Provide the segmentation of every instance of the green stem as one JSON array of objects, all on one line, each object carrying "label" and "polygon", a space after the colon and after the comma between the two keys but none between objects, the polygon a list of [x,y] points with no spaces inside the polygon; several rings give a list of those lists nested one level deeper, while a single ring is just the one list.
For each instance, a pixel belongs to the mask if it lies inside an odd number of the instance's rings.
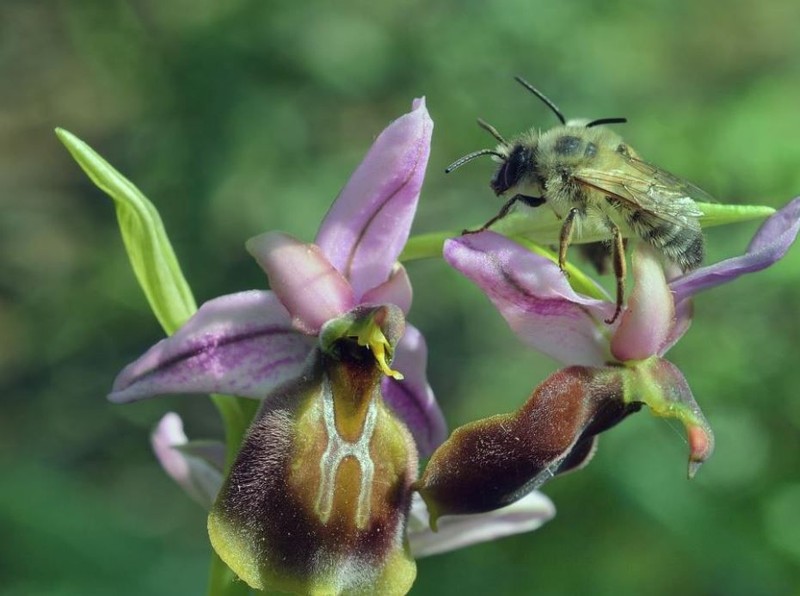
[{"label": "green stem", "polygon": [[211,399],[217,408],[223,421],[226,443],[226,453],[225,472],[229,470],[237,455],[244,435],[260,403],[256,400],[235,397],[224,395],[212,394]]},{"label": "green stem", "polygon": [[453,238],[459,235],[457,232],[449,231],[441,231],[432,233],[413,236],[407,242],[399,258],[400,262],[405,262],[429,258],[436,258],[441,257],[444,243],[448,238]]},{"label": "green stem", "polygon": [[[226,441],[226,450],[225,473],[229,471],[237,456],[245,433],[260,403],[256,400],[240,398],[225,395],[211,394],[211,399],[217,408],[223,421]],[[219,557],[212,549],[209,571],[208,596],[247,596],[252,592],[245,582],[238,579],[233,572]]]}]

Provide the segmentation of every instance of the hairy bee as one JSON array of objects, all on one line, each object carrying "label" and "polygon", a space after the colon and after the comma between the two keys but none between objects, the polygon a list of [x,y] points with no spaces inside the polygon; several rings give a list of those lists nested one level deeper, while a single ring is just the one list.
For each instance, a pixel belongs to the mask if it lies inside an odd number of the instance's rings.
[{"label": "hairy bee", "polygon": [[627,122],[624,118],[605,118],[593,120],[566,120],[555,104],[519,76],[514,78],[543,102],[557,115],[561,125],[543,132],[534,128],[509,141],[493,127],[482,120],[477,122],[500,143],[496,148],[477,151],[460,158],[446,169],[448,173],[479,156],[491,154],[501,162],[489,184],[498,196],[511,195],[499,212],[479,229],[465,232],[473,233],[485,230],[509,213],[510,209],[518,202],[534,207],[547,204],[562,222],[559,243],[559,266],[564,269],[568,247],[574,235],[580,237],[581,227],[590,226],[607,231],[609,240],[603,250],[613,258],[617,289],[615,314],[607,323],[613,323],[619,315],[623,304],[625,272],[624,236],[635,236],[654,247],[685,272],[699,266],[704,256],[704,242],[698,218],[702,213],[694,201],[713,201],[709,195],[694,185],[658,167],[644,161],[613,130],[601,125]]}]

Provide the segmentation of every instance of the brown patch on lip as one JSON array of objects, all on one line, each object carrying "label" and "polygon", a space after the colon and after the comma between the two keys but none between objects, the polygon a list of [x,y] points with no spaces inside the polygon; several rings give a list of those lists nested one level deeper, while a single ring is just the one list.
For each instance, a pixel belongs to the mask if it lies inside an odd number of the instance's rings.
[{"label": "brown patch on lip", "polygon": [[433,520],[440,515],[487,512],[504,506],[517,500],[555,475],[580,466],[592,455],[595,435],[613,426],[640,408],[640,404],[626,404],[623,400],[622,378],[618,371],[611,367],[597,368],[573,366],[556,372],[539,386],[524,405],[514,413],[494,416],[461,427],[434,453],[422,477],[415,485],[427,503]]}]

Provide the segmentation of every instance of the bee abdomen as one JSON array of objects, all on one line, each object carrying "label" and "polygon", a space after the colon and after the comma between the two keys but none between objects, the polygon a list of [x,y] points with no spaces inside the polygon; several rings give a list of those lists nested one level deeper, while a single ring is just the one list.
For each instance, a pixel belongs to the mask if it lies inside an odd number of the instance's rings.
[{"label": "bee abdomen", "polygon": [[681,258],[674,260],[684,272],[695,269],[700,266],[704,258],[704,239],[701,230],[685,230],[684,236],[685,240],[681,254]]},{"label": "bee abdomen", "polygon": [[684,272],[699,267],[704,257],[704,240],[701,230],[690,227],[686,227],[671,223],[658,223],[658,224],[641,229],[641,238],[659,250],[671,261],[677,264]]}]

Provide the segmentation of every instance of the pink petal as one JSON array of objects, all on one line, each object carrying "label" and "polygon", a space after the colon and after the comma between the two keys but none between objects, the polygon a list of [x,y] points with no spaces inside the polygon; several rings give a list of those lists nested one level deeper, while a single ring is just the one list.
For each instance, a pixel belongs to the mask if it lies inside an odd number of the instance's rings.
[{"label": "pink petal", "polygon": [[410,309],[412,301],[412,287],[407,273],[405,267],[399,263],[396,263],[388,279],[381,284],[367,291],[362,297],[360,302],[364,304],[393,304],[398,306],[406,315]]},{"label": "pink petal", "polygon": [[223,393],[260,399],[279,384],[297,375],[313,345],[313,339],[298,333],[291,325],[289,314],[272,292],[248,291],[217,298],[205,303],[191,319],[172,336],[159,342],[136,361],[125,368],[116,379],[109,399],[120,404],[164,393]]},{"label": "pink petal", "polygon": [[675,321],[675,311],[671,292],[667,284],[663,269],[655,252],[647,246],[639,243],[632,257],[633,278],[635,285],[618,327],[611,341],[611,351],[615,358],[622,362],[633,360],[642,360],[656,354],[666,342]]},{"label": "pink petal", "polygon": [[438,532],[432,532],[428,525],[428,513],[424,502],[418,494],[414,494],[409,521],[408,536],[412,554],[417,558],[450,551],[475,544],[494,540],[518,533],[533,531],[554,517],[555,507],[548,497],[537,491],[533,491],[515,503],[487,513],[442,516],[437,523]]},{"label": "pink petal", "polygon": [[608,302],[589,298],[575,293],[565,276],[553,262],[542,256],[532,253],[509,239],[492,232],[483,232],[449,240],[445,243],[444,258],[454,267],[476,283],[489,298],[517,335],[524,343],[566,364],[600,365],[608,360],[607,343],[602,334],[610,328],[602,321],[613,314],[613,306]]},{"label": "pink petal", "polygon": [[800,196],[791,201],[765,221],[754,237],[744,255],[728,259],[710,266],[704,267],[675,280],[670,283],[677,304],[699,292],[733,280],[744,274],[758,271],[770,266],[783,257],[795,240],[800,230]]},{"label": "pink petal", "polygon": [[350,283],[329,263],[318,246],[303,243],[283,232],[268,232],[246,241],[247,250],[253,255],[269,277],[271,288],[291,314],[293,325],[301,331],[310,335],[316,335],[324,323],[344,313],[356,304]]},{"label": "pink petal", "polygon": [[404,379],[400,381],[387,377],[383,380],[382,389],[384,400],[408,427],[412,434],[422,457],[430,455],[447,436],[447,427],[443,415],[426,378],[427,350],[424,338],[418,329],[407,323],[405,333],[397,345],[392,367],[404,375]]},{"label": "pink petal", "polygon": [[675,321],[669,334],[666,340],[660,348],[658,355],[662,356],[673,347],[688,330],[692,322],[693,310],[693,303],[691,299],[687,299],[675,305]]},{"label": "pink petal", "polygon": [[348,279],[359,297],[371,288],[386,280],[409,235],[428,161],[433,123],[426,109],[424,99],[414,100],[412,111],[391,123],[378,137],[326,215],[315,240],[333,265]]},{"label": "pink petal", "polygon": [[[188,495],[207,509],[211,507],[222,485],[223,477],[221,469],[211,464],[207,459],[193,455],[184,448],[190,445],[184,432],[182,420],[177,414],[170,412],[161,419],[151,436],[151,443],[157,458],[166,472]],[[224,444],[214,443],[206,446],[224,457]]]}]

